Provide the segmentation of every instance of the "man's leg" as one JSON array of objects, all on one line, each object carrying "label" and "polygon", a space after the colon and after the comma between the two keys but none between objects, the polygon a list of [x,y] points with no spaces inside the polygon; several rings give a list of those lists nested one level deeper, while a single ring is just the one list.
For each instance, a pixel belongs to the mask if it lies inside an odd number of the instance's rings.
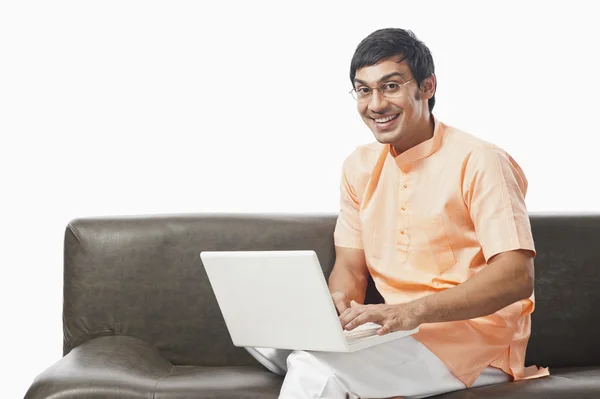
[{"label": "man's leg", "polygon": [[[287,359],[288,370],[280,394],[280,399],[326,398],[330,399],[363,398],[388,398],[396,396],[422,398],[465,388],[464,384],[454,376],[441,360],[434,355],[423,345],[412,337],[407,337],[351,353],[334,353],[328,352],[294,351]],[[489,368],[481,377],[482,381],[475,386],[509,381],[510,377],[501,371]]]}]

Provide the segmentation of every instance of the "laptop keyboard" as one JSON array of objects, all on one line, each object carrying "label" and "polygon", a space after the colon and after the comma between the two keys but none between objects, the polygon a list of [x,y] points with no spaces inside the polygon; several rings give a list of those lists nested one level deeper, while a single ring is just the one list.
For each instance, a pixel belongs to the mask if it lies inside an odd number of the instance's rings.
[{"label": "laptop keyboard", "polygon": [[370,328],[361,328],[363,329],[358,328],[352,331],[348,331],[344,330],[344,335],[347,341],[347,342],[351,343],[361,339],[376,335],[377,331],[380,327],[372,327]]}]

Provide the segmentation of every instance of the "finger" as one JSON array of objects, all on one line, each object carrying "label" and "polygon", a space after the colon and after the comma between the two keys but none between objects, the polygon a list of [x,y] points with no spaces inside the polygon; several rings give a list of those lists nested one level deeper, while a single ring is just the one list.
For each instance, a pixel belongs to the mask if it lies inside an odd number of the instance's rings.
[{"label": "finger", "polygon": [[368,307],[370,306],[361,304],[353,300],[351,300],[347,309],[347,311],[356,310],[361,312],[366,310],[370,308]]},{"label": "finger", "polygon": [[353,308],[348,308],[341,314],[339,318],[343,328],[349,322],[356,317],[356,315]]},{"label": "finger", "polygon": [[376,322],[379,318],[377,314],[373,312],[366,311],[359,314],[353,319],[348,323],[346,324],[345,329],[350,330],[354,329],[355,328],[368,322]]},{"label": "finger", "polygon": [[389,333],[392,332],[392,327],[390,323],[386,323],[377,331],[377,335],[384,335]]},{"label": "finger", "polygon": [[346,325],[355,318],[361,313],[361,309],[357,308],[348,308],[345,312],[341,314],[339,318],[341,323],[343,327]]}]

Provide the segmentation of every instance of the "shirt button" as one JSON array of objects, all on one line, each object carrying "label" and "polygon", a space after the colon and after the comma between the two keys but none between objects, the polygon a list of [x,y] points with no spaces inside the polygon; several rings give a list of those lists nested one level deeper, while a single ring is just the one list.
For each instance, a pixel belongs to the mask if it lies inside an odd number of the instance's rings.
[{"label": "shirt button", "polygon": [[404,234],[403,235],[405,234],[405,230],[403,229],[401,229],[399,230],[400,234]]},{"label": "shirt button", "polygon": [[401,208],[402,211],[405,211],[406,210],[406,206],[402,205]]}]

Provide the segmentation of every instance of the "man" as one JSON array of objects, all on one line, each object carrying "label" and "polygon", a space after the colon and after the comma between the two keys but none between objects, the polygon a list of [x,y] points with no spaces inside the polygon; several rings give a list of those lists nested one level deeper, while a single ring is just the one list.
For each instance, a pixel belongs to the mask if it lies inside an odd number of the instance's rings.
[{"label": "man", "polygon": [[[366,322],[374,322],[382,326],[378,334],[421,327],[417,334],[353,353],[327,353],[300,351],[250,350],[253,355],[272,370],[285,375],[280,398],[351,398],[424,397],[465,388],[538,377],[549,374],[547,369],[524,368],[525,352],[530,333],[530,315],[534,308],[534,247],[525,200],[527,180],[519,165],[503,150],[474,136],[445,125],[433,116],[436,85],[433,60],[428,48],[410,32],[400,29],[383,29],[372,33],[359,44],[351,62],[350,76],[359,114],[374,135],[377,142],[359,147],[344,161],[341,185],[341,207],[334,234],[336,261],[329,279],[330,291],[344,328],[351,330]],[[385,301],[383,305],[363,305],[369,274]]]}]

